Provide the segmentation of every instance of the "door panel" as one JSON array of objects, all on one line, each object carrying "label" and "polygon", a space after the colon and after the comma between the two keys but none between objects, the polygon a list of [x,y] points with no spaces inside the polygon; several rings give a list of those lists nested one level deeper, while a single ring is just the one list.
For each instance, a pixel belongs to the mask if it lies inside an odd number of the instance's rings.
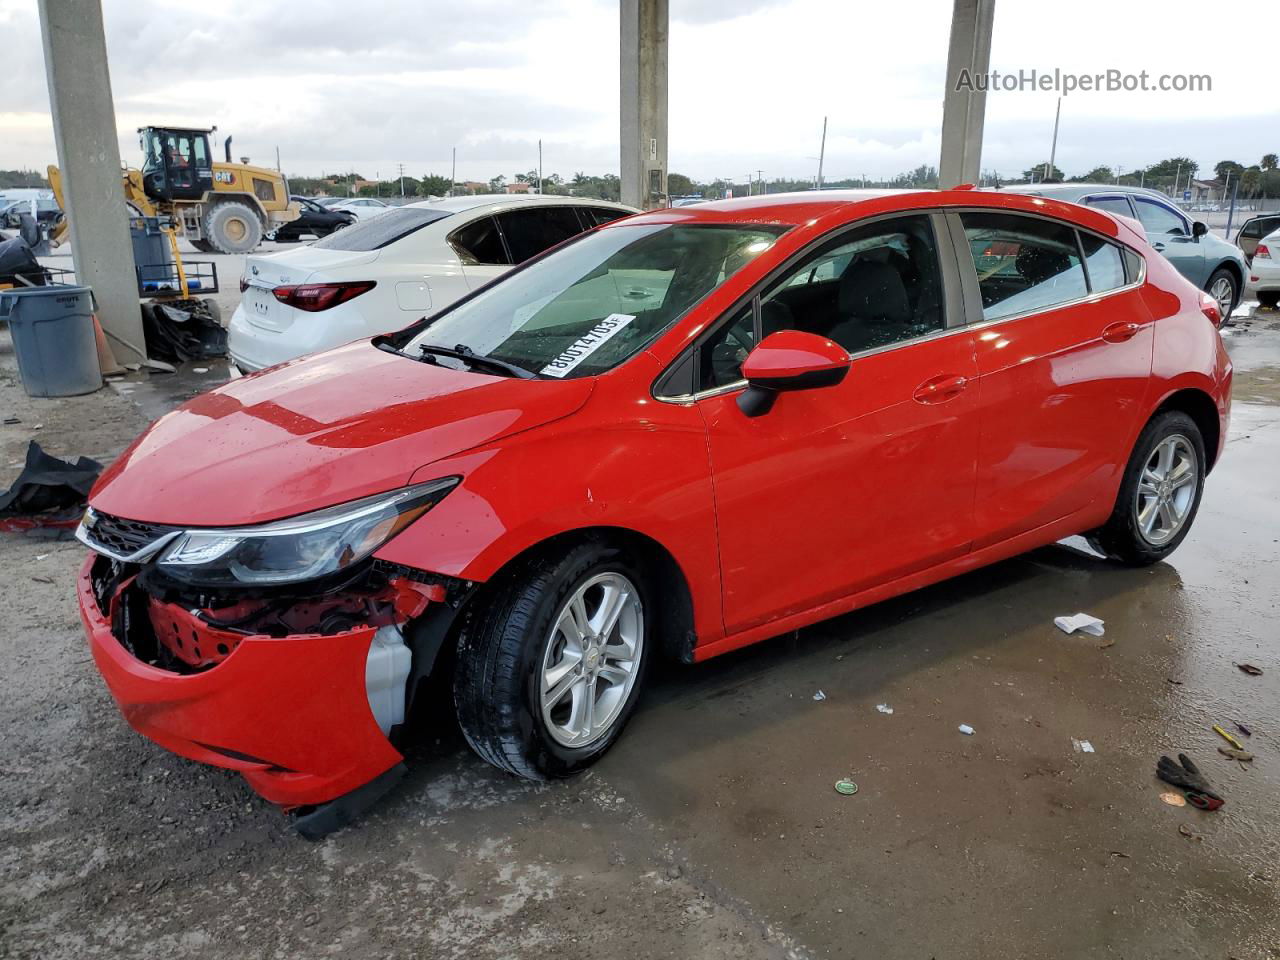
[{"label": "door panel", "polygon": [[1089,277],[1097,296],[1085,291],[1080,247],[1073,229],[1061,222],[1003,214],[960,214],[976,271],[969,275],[980,295],[982,318],[975,337],[981,424],[977,469],[974,550],[979,549],[1080,511],[1101,498],[1114,496],[1114,479],[1128,457],[1127,442],[1142,415],[1151,366],[1153,326],[1138,289],[1127,289],[1115,246],[1090,236]]},{"label": "door panel", "polygon": [[1148,242],[1171,262],[1178,271],[1198,286],[1203,287],[1207,281],[1208,273],[1204,252],[1204,245],[1190,235],[1188,226],[1184,218],[1164,205],[1144,198],[1134,197],[1134,205],[1145,231]]},{"label": "door panel", "polygon": [[737,391],[698,400],[707,427],[719,527],[726,629],[730,634],[964,554],[972,535],[972,503],[977,435],[976,390],[960,388],[925,403],[913,397],[928,382],[950,377],[973,381],[976,371],[972,336],[962,330],[855,359],[845,380],[835,387],[781,394],[770,413],[752,419],[737,409]]}]

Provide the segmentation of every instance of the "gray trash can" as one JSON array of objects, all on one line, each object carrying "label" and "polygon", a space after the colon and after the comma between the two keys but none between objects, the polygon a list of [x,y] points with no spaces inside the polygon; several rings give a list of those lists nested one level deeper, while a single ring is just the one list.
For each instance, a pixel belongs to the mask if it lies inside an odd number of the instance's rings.
[{"label": "gray trash can", "polygon": [[8,320],[21,380],[28,395],[35,397],[71,396],[97,391],[102,383],[92,316],[93,312],[91,288],[81,286],[51,285],[0,291],[0,319]]}]

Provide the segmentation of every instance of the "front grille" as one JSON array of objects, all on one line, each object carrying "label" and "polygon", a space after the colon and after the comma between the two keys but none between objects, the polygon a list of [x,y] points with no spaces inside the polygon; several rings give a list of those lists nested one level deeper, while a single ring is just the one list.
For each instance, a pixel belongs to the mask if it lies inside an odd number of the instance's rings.
[{"label": "front grille", "polygon": [[152,544],[158,539],[180,528],[125,519],[95,511],[89,515],[94,520],[83,529],[88,545],[117,558],[127,557]]}]

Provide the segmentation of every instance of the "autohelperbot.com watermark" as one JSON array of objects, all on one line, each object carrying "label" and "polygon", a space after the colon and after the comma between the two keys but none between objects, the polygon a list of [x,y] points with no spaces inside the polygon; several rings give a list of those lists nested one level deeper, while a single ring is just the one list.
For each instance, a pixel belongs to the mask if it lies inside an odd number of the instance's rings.
[{"label": "autohelperbot.com watermark", "polygon": [[1010,71],[973,72],[963,68],[956,80],[955,90],[969,92],[1048,92],[1066,96],[1074,92],[1164,92],[1195,93],[1212,91],[1212,76],[1208,74],[1154,74],[1146,70],[1135,72],[1111,69],[1093,73],[1077,73],[1056,68],[1052,70],[1027,68]]}]

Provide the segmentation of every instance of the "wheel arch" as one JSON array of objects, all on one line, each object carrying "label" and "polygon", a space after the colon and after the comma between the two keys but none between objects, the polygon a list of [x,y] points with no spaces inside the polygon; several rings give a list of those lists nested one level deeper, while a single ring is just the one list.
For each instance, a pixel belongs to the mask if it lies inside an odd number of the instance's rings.
[{"label": "wheel arch", "polygon": [[1190,416],[1200,430],[1203,438],[1208,462],[1206,466],[1206,475],[1212,470],[1216,462],[1221,438],[1221,422],[1218,406],[1210,394],[1201,389],[1193,387],[1184,387],[1169,394],[1152,413],[1152,418],[1166,411],[1173,410],[1182,412]]},{"label": "wheel arch", "polygon": [[1228,257],[1223,259],[1209,271],[1209,279],[1218,271],[1225,269],[1231,274],[1236,284],[1237,304],[1243,296],[1246,280],[1244,272],[1240,264],[1234,259]]}]

